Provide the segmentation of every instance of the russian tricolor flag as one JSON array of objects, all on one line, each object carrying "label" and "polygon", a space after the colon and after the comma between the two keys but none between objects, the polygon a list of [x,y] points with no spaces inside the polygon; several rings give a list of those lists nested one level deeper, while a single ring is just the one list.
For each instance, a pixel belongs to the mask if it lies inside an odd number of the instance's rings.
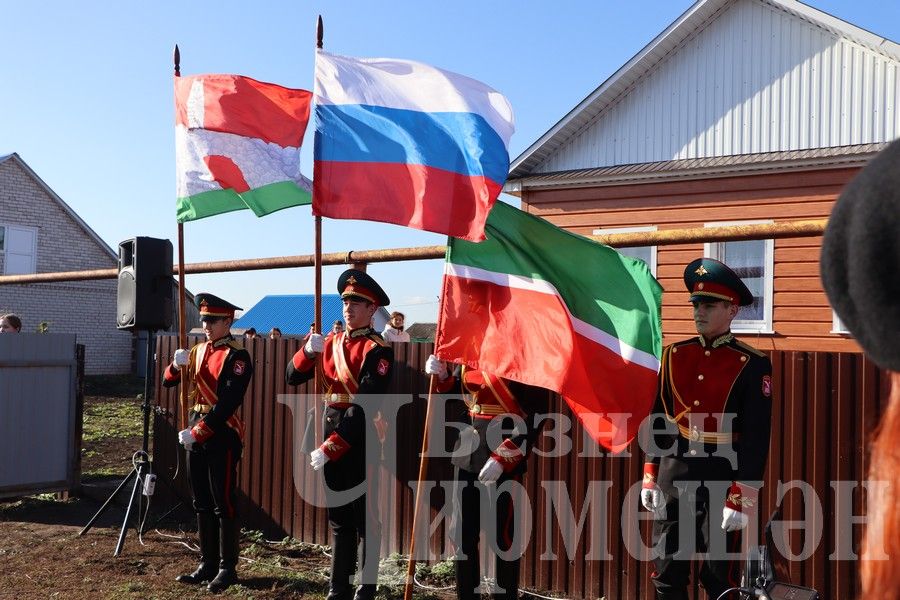
[{"label": "russian tricolor flag", "polygon": [[361,59],[334,55],[318,50],[315,83],[316,118],[313,213],[331,218],[371,220],[392,223],[475,241],[484,240],[484,223],[505,181],[509,167],[508,142],[514,130],[512,107],[503,95],[476,80],[416,62],[392,59]]}]

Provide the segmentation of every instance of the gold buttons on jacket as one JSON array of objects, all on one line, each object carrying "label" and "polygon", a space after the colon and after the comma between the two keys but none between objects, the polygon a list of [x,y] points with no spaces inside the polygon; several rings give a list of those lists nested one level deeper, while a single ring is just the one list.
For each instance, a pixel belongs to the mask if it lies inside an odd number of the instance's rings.
[{"label": "gold buttons on jacket", "polygon": [[478,404],[473,404],[470,410],[472,413],[479,414],[482,412],[482,407]]},{"label": "gold buttons on jacket", "polygon": [[704,381],[704,376],[705,375],[702,374],[698,375],[698,380],[702,381],[703,379]]},{"label": "gold buttons on jacket", "polygon": [[696,451],[695,449],[691,449],[689,452],[690,455],[692,456],[696,455]]},{"label": "gold buttons on jacket", "polygon": [[747,361],[747,357],[745,356],[741,356],[740,360],[743,362],[746,362]]},{"label": "gold buttons on jacket", "polygon": [[700,401],[699,400],[695,400],[693,403],[694,406],[698,406],[700,405]]},{"label": "gold buttons on jacket", "polygon": [[711,354],[712,353],[708,350],[706,350],[704,354],[706,355],[704,356],[710,356]]}]

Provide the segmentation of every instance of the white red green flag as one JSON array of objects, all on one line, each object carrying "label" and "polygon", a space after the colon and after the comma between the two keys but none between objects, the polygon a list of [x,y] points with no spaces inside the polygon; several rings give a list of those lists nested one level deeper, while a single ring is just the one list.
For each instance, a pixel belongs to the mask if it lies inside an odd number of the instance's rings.
[{"label": "white red green flag", "polygon": [[435,353],[441,359],[462,364],[520,382],[549,389],[562,395],[590,435],[607,449],[620,450],[634,437],[642,420],[650,413],[655,396],[662,344],[660,312],[662,289],[644,262],[621,255],[613,249],[561,229],[540,218],[530,215],[499,201],[491,211],[485,227],[486,240],[477,244],[450,237],[445,267]]},{"label": "white red green flag", "polygon": [[215,74],[175,78],[177,197],[177,222],[184,222],[227,212],[249,208],[259,217],[285,208],[311,203],[310,182],[300,173],[300,148],[309,118],[311,91],[292,89],[236,75]]}]

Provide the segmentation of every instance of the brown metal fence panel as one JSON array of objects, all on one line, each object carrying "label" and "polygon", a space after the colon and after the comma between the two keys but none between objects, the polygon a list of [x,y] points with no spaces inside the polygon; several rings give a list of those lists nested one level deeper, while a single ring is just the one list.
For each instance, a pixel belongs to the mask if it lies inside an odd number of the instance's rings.
[{"label": "brown metal fence panel", "polygon": [[[800,559],[785,562],[793,583],[817,588],[824,598],[849,598],[855,596],[862,525],[853,520],[865,514],[865,495],[861,486],[868,468],[867,447],[887,396],[887,378],[863,355],[842,353],[771,352],[775,389],[769,463],[759,509],[763,524],[781,500],[782,519],[772,531],[781,550]],[[558,426],[544,429],[523,481],[530,503],[517,514],[529,533],[520,582],[526,588],[558,593],[569,598],[652,599],[649,515],[640,508],[635,486],[641,481],[643,457],[636,442],[621,456],[606,455],[585,434],[559,397],[548,394],[548,411],[572,420],[570,431]],[[316,412],[311,383],[294,388],[285,385],[284,372],[288,361],[300,347],[300,340],[285,338],[278,340],[257,339],[246,342],[256,371],[240,412],[248,429],[239,475],[241,516],[246,527],[260,529],[270,536],[291,536],[305,542],[330,543],[325,510],[319,507],[324,493],[319,475],[306,467],[308,452],[317,441],[306,426]],[[396,472],[380,470],[383,530],[383,554],[408,551],[428,384],[422,368],[433,347],[429,344],[395,344],[395,364],[390,393],[409,396],[391,427],[398,440]],[[178,497],[189,498],[182,452],[176,442],[177,389],[166,389],[157,383],[154,452],[157,473],[169,480]],[[445,494],[436,488],[428,500],[428,523],[439,522],[427,545],[433,557],[448,556],[447,521],[440,521]],[[427,475],[429,482],[449,482],[454,475],[447,459],[431,459]],[[157,345],[158,374],[172,359],[178,338],[160,335]],[[698,600],[707,596],[697,587],[695,572],[691,597]],[[572,450],[544,457],[567,444]],[[484,569],[491,573],[494,567],[483,558]]]}]

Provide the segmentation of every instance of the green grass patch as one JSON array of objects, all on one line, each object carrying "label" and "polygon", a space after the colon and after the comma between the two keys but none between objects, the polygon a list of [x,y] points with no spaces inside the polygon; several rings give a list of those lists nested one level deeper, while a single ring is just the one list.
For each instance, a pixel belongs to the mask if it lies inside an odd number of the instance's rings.
[{"label": "green grass patch", "polygon": [[129,438],[142,435],[143,417],[140,401],[134,399],[128,400],[124,399],[119,402],[102,402],[92,403],[85,406],[83,418],[83,442],[95,442],[107,439],[118,438]]}]

